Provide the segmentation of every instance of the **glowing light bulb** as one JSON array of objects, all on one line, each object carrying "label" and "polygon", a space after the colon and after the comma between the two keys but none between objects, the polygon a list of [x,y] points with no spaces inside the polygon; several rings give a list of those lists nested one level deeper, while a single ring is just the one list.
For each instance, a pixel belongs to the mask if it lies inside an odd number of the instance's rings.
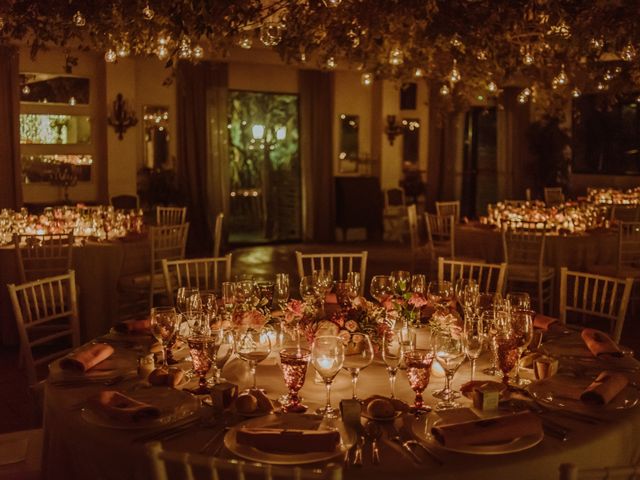
[{"label": "glowing light bulb", "polygon": [[445,96],[449,95],[450,93],[450,88],[445,84],[441,86],[439,90],[440,95]]},{"label": "glowing light bulb", "polygon": [[75,97],[73,96],[71,96],[68,103],[69,103],[70,106],[75,106],[77,102]]},{"label": "glowing light bulb", "polygon": [[114,63],[117,59],[117,53],[112,49],[108,49],[105,53],[104,58],[106,62],[110,63]]},{"label": "glowing light bulb", "polygon": [[527,52],[523,57],[523,63],[526,65],[531,65],[534,63],[535,59],[535,57],[529,52]]},{"label": "glowing light bulb", "polygon": [[476,58],[481,61],[483,61],[487,60],[488,56],[488,52],[486,50],[482,49],[480,50],[478,50],[476,54]]},{"label": "glowing light bulb", "polygon": [[238,46],[239,46],[244,49],[251,49],[253,45],[253,41],[251,37],[248,33],[243,33],[241,37],[238,40]]},{"label": "glowing light bulb", "polygon": [[325,64],[327,69],[333,70],[334,69],[337,67],[337,63],[334,57],[328,57]]},{"label": "glowing light bulb", "polygon": [[496,83],[494,81],[490,81],[487,85],[487,90],[492,93],[493,93],[497,92],[498,88]]},{"label": "glowing light bulb", "polygon": [[323,0],[323,4],[327,7],[330,8],[334,8],[340,5],[342,1],[343,0]]},{"label": "glowing light bulb", "polygon": [[157,41],[158,45],[164,46],[168,45],[171,39],[170,36],[169,36],[165,34],[161,34],[158,38]]},{"label": "glowing light bulb", "polygon": [[82,27],[86,25],[86,19],[82,13],[81,13],[78,9],[73,16],[73,23],[78,27]]},{"label": "glowing light bulb", "polygon": [[420,78],[425,76],[425,71],[421,68],[419,67],[414,70],[414,77],[416,78]]},{"label": "glowing light bulb", "polygon": [[142,12],[143,16],[145,20],[151,20],[154,18],[155,14],[154,10],[150,8],[149,4],[147,3],[143,9]]},{"label": "glowing light bulb", "polygon": [[158,59],[163,60],[167,59],[169,55],[169,51],[167,47],[166,46],[161,44],[157,47],[156,52],[155,52],[158,58]]},{"label": "glowing light bulb", "polygon": [[31,93],[31,89],[30,89],[29,85],[25,84],[22,88],[21,91],[23,95],[29,95]]},{"label": "glowing light bulb", "polygon": [[181,59],[188,59],[192,56],[191,41],[186,37],[184,37],[180,42],[180,44],[178,48],[178,57]]},{"label": "glowing light bulb", "polygon": [[625,61],[633,61],[636,56],[636,51],[634,47],[631,43],[628,43],[623,49],[621,53],[621,58]]},{"label": "glowing light bulb", "polygon": [[371,86],[373,82],[373,75],[370,73],[363,73],[361,76],[361,84],[365,86]]},{"label": "glowing light bulb", "polygon": [[130,48],[128,43],[126,42],[122,42],[118,47],[116,51],[117,56],[123,58],[129,56],[130,52]]},{"label": "glowing light bulb", "polygon": [[461,80],[461,75],[457,67],[457,61],[458,60],[454,59],[452,69],[449,75],[449,78],[450,82],[454,84]]},{"label": "glowing light bulb", "polygon": [[564,63],[561,67],[561,69],[560,73],[556,77],[558,85],[562,86],[566,85],[569,81],[569,79],[564,69]]},{"label": "glowing light bulb", "polygon": [[573,90],[572,88],[571,94],[573,98],[577,98],[581,96],[581,91],[576,86]]},{"label": "glowing light bulb", "polygon": [[193,49],[193,57],[196,59],[202,59],[204,56],[204,50],[200,45],[196,45]]},{"label": "glowing light bulb", "polygon": [[404,61],[404,55],[401,49],[397,47],[395,47],[390,50],[389,57],[389,64],[396,66],[401,65]]}]

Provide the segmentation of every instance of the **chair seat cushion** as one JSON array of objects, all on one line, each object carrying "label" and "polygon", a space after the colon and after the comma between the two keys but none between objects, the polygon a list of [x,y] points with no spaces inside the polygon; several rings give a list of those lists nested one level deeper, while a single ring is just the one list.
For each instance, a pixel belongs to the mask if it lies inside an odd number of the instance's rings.
[{"label": "chair seat cushion", "polygon": [[[538,280],[538,269],[536,265],[516,264],[509,264],[507,267],[507,275],[510,281],[529,281],[533,282]],[[555,276],[555,269],[551,267],[543,266],[540,272],[542,279],[546,280]]]}]

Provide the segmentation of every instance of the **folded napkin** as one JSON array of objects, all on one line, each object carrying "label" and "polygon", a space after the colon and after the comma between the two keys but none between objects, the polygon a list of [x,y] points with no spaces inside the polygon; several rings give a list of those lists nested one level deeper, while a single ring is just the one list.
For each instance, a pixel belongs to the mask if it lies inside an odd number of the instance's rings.
[{"label": "folded napkin", "polygon": [[580,399],[585,403],[600,406],[606,405],[618,395],[627,385],[629,381],[625,375],[618,373],[604,371],[600,373],[594,382],[581,394]]},{"label": "folded napkin", "polygon": [[609,355],[615,357],[622,357],[623,355],[617,344],[605,333],[596,329],[586,328],[580,333],[586,345],[593,355],[597,356],[604,355]]},{"label": "folded napkin", "polygon": [[557,318],[550,317],[540,314],[536,314],[534,318],[533,323],[534,328],[537,328],[544,331],[548,331],[549,327],[553,324],[558,322]]},{"label": "folded napkin", "polygon": [[111,418],[119,421],[128,422],[136,422],[146,420],[157,419],[160,415],[160,411],[157,407],[133,399],[119,392],[111,390],[107,390],[101,392],[90,400],[91,404],[99,411]]},{"label": "folded napkin", "polygon": [[150,328],[151,326],[150,319],[139,319],[137,320],[126,320],[118,323],[114,326],[114,330],[120,333],[135,333],[133,334],[142,333],[150,333]]},{"label": "folded napkin", "polygon": [[253,447],[266,452],[283,453],[331,452],[337,448],[340,442],[340,435],[338,431],[298,430],[293,429],[265,428],[241,428],[236,433],[236,440],[239,444]]},{"label": "folded napkin", "polygon": [[97,343],[82,348],[69,354],[60,361],[60,367],[64,370],[71,370],[81,372],[86,372],[111,356],[114,351],[113,347],[107,344]]},{"label": "folded napkin", "polygon": [[542,425],[539,417],[530,412],[519,412],[514,414],[486,419],[482,419],[466,422],[432,427],[432,433],[439,443],[448,448],[457,448],[469,446],[506,443],[516,438],[531,435],[538,435],[542,433]]}]

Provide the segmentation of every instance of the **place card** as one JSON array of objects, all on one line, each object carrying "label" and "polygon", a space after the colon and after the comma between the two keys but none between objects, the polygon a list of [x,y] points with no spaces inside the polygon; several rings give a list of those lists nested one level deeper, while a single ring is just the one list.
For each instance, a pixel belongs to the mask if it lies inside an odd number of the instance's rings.
[{"label": "place card", "polygon": [[475,408],[485,411],[498,409],[500,390],[497,386],[490,383],[483,384],[473,389],[472,393],[473,403]]},{"label": "place card", "polygon": [[211,391],[211,397],[214,409],[218,412],[229,408],[238,395],[238,385],[227,382],[214,385]]}]

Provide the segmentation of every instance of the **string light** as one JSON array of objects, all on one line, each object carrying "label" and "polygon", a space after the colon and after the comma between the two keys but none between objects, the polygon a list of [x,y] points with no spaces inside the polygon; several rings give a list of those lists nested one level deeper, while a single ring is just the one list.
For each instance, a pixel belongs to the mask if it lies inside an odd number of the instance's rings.
[{"label": "string light", "polygon": [[21,91],[24,96],[28,95],[31,93],[31,89],[30,89],[29,85],[25,84],[22,88]]},{"label": "string light", "polygon": [[104,58],[106,62],[110,63],[114,63],[117,59],[117,53],[112,49],[108,49],[105,53]]},{"label": "string light", "polygon": [[158,59],[163,60],[167,59],[169,55],[169,51],[167,47],[162,44],[157,47],[156,52],[155,52],[158,58]]},{"label": "string light", "polygon": [[279,44],[282,38],[282,34],[283,26],[278,22],[266,22],[261,26],[260,33],[260,39],[263,44],[268,47],[272,47]]},{"label": "string light", "polygon": [[482,61],[483,61],[487,60],[488,56],[488,54],[486,50],[482,49],[477,51],[476,56],[477,60]]},{"label": "string light", "polygon": [[425,76],[425,71],[421,68],[419,67],[414,70],[414,77],[416,78],[420,78]]},{"label": "string light", "polygon": [[196,45],[193,49],[193,57],[198,60],[203,58],[204,56],[204,50],[200,45]]},{"label": "string light", "polygon": [[396,66],[401,65],[404,61],[404,57],[403,53],[401,49],[397,47],[395,47],[390,50],[389,57],[389,64]]},{"label": "string light", "polygon": [[487,85],[487,89],[490,93],[494,93],[497,92],[498,88],[496,83],[494,81],[490,81]]},{"label": "string light", "polygon": [[143,9],[142,12],[143,16],[145,20],[151,20],[154,18],[155,14],[154,10],[150,7],[148,3],[147,3]]},{"label": "string light", "polygon": [[361,76],[361,84],[365,86],[371,86],[373,82],[373,75],[370,73],[363,73]]},{"label": "string light", "polygon": [[571,94],[573,98],[579,98],[581,95],[581,90],[576,87],[572,89]]},{"label": "string light", "polygon": [[124,58],[130,55],[130,48],[128,42],[124,41],[117,47],[116,53],[118,57]]},{"label": "string light", "polygon": [[187,37],[183,37],[180,42],[180,44],[178,48],[178,57],[181,59],[187,59],[191,58],[192,54],[191,43],[189,38]]},{"label": "string light", "polygon": [[636,56],[636,51],[634,47],[631,43],[628,43],[623,49],[621,53],[621,58],[625,61],[633,61]]},{"label": "string light", "polygon": [[80,27],[84,27],[86,24],[86,20],[83,14],[82,14],[78,9],[73,16],[73,22],[75,26]]},{"label": "string light", "polygon": [[328,58],[327,59],[325,65],[327,69],[333,70],[334,69],[337,67],[337,64],[334,57],[330,57]]},{"label": "string light", "polygon": [[251,37],[248,33],[243,33],[237,42],[240,47],[244,49],[251,49],[253,45],[253,41]]},{"label": "string light", "polygon": [[521,91],[518,95],[517,100],[520,104],[524,104],[527,103],[532,95],[532,90],[527,87]]},{"label": "string light", "polygon": [[445,84],[444,84],[440,87],[439,91],[440,95],[445,96],[446,96],[450,94],[450,88]]},{"label": "string light", "polygon": [[454,84],[461,80],[461,75],[457,67],[457,61],[458,60],[454,59],[452,69],[449,75],[449,78],[450,82]]},{"label": "string light", "polygon": [[342,1],[343,0],[322,0],[324,5],[329,8],[334,8],[340,5]]}]

